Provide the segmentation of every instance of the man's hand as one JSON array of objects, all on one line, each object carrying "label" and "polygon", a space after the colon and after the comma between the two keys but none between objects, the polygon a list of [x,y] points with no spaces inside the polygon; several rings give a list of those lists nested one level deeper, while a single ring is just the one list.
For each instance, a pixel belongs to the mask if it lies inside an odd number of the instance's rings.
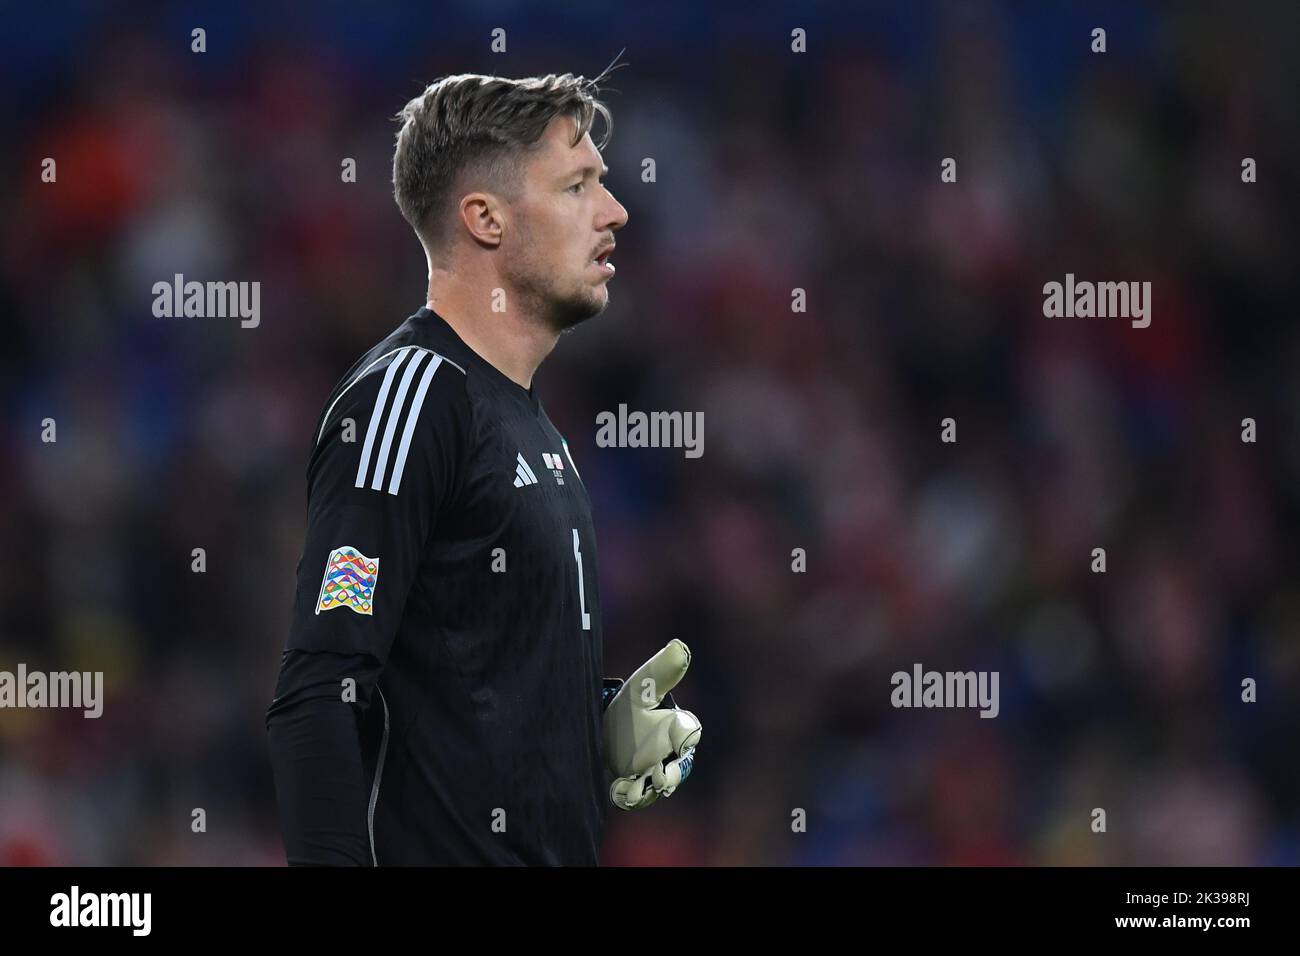
[{"label": "man's hand", "polygon": [[620,809],[633,810],[648,807],[661,796],[668,797],[691,773],[695,749],[701,737],[702,727],[695,715],[676,706],[670,692],[686,673],[690,662],[690,650],[682,641],[675,639],[643,664],[617,691],[604,712],[604,740],[607,765],[615,777],[610,792],[611,802]]}]

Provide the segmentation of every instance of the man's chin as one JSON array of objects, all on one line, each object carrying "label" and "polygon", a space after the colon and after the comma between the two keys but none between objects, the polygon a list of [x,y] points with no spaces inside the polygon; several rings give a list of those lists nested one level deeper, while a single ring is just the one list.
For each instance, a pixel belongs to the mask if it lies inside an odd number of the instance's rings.
[{"label": "man's chin", "polygon": [[608,293],[603,286],[598,290],[583,296],[558,302],[553,312],[555,328],[560,332],[567,332],[604,311],[609,301]]}]

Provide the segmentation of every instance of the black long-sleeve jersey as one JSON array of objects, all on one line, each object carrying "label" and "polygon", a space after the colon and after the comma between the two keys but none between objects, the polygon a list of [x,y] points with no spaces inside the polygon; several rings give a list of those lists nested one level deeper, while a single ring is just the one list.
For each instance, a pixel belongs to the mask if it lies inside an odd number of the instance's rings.
[{"label": "black long-sleeve jersey", "polygon": [[334,390],[316,427],[308,471],[308,521],[288,642],[266,723],[287,854],[290,864],[596,864],[605,821],[607,782],[602,751],[602,639],[591,504],[568,449],[533,391],[513,382],[470,349],[441,317],[423,307],[359,360]]}]

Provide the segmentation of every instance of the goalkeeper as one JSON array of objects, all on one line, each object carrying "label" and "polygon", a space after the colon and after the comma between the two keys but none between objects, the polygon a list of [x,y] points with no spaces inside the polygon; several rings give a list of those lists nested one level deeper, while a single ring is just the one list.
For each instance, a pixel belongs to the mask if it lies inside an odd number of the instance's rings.
[{"label": "goalkeeper", "polygon": [[597,114],[610,121],[595,81],[566,74],[519,80],[462,74],[437,81],[402,109],[393,166],[395,201],[421,241],[430,268],[425,304],[364,354],[334,387],[311,434],[306,531],[288,640],[266,722],[287,861],[293,865],[595,865],[609,807],[641,809],[672,793],[690,773],[701,725],[670,696],[690,664],[686,644],[673,640],[623,684],[605,680],[596,545],[590,498],[566,443],[543,409],[532,378],[561,335],[607,306],[615,236],[628,216],[601,181],[606,171],[589,131]]}]

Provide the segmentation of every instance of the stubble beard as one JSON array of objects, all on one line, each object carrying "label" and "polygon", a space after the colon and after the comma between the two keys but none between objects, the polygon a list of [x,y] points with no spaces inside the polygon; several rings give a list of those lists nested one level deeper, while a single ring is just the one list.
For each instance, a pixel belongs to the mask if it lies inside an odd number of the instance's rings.
[{"label": "stubble beard", "polygon": [[562,291],[557,288],[556,278],[544,268],[529,263],[513,277],[514,294],[527,314],[534,315],[545,328],[557,334],[567,333],[585,321],[601,313],[608,305],[608,296],[601,294],[599,287],[583,285],[573,290]]}]

